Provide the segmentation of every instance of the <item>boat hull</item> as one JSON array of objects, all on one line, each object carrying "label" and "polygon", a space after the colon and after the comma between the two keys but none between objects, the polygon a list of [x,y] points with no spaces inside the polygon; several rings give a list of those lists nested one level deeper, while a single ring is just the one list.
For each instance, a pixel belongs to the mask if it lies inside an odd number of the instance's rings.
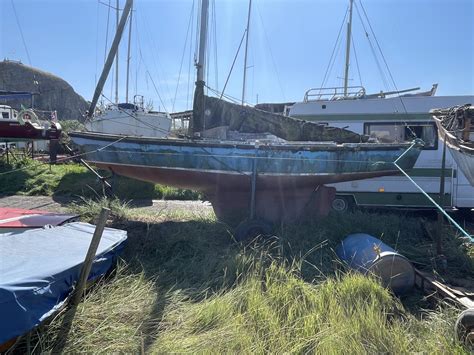
[{"label": "boat hull", "polygon": [[40,128],[36,127],[29,122],[22,124],[16,121],[9,120],[7,121],[0,121],[0,139],[7,141],[30,140],[45,140],[58,139],[60,138],[61,130],[60,126],[58,127],[54,124],[48,129],[41,127]]},{"label": "boat hull", "polygon": [[100,132],[106,132],[110,134],[119,134],[139,136],[150,136],[158,138],[162,138],[167,136],[171,129],[171,119],[168,114],[162,113],[150,113],[141,111],[126,109],[109,109],[102,114],[96,117],[91,121],[84,124],[89,131]]},{"label": "boat hull", "polygon": [[[288,209],[288,204],[294,206],[293,210],[302,210],[302,206],[309,203],[312,193],[324,184],[369,178],[397,173],[398,171],[393,163],[405,150],[400,145],[352,144],[293,142],[289,144],[276,144],[260,145],[256,143],[204,140],[200,141],[144,138],[130,138],[111,135],[87,133],[71,133],[71,138],[85,160],[101,168],[109,170],[117,174],[141,180],[182,188],[188,188],[202,191],[213,205],[218,217],[226,215],[233,211],[240,211],[244,206],[249,206],[252,187],[252,176],[256,175],[255,182],[257,215],[263,215],[270,220],[288,219],[280,213],[266,213],[267,209],[283,210]],[[416,148],[404,155],[403,161],[398,163],[405,168],[413,167],[420,150]],[[295,213],[290,213],[292,220]]]},{"label": "boat hull", "polygon": [[472,143],[463,142],[447,130],[443,125],[441,120],[435,116],[433,116],[434,119],[438,128],[440,138],[445,142],[458,166],[466,177],[471,185],[474,186],[474,144]]}]

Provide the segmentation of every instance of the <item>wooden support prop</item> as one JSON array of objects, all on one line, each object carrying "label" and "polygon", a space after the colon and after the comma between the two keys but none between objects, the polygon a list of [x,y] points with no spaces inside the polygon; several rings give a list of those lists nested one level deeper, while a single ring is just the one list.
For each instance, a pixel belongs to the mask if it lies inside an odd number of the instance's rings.
[{"label": "wooden support prop", "polygon": [[56,342],[52,352],[54,354],[63,352],[66,342],[68,334],[69,334],[76,311],[87,284],[87,280],[103,233],[107,219],[110,213],[110,209],[106,208],[102,208],[92,239],[81,270],[79,280],[72,296],[71,307],[64,316],[60,330],[56,338]]},{"label": "wooden support prop", "polygon": [[[443,146],[442,157],[441,172],[440,183],[439,204],[444,210],[445,204],[445,182],[446,160],[446,140],[444,140]],[[436,238],[436,245],[437,255],[443,255],[442,236],[444,230],[443,225],[443,214],[439,210],[437,216],[438,228]]]},{"label": "wooden support prop", "polygon": [[110,209],[106,208],[102,208],[99,218],[98,222],[95,229],[92,240],[89,247],[81,272],[77,286],[75,290],[75,294],[72,301],[72,305],[75,306],[80,302],[83,293],[87,283],[87,281],[97,249],[99,245],[107,219],[110,213]]}]

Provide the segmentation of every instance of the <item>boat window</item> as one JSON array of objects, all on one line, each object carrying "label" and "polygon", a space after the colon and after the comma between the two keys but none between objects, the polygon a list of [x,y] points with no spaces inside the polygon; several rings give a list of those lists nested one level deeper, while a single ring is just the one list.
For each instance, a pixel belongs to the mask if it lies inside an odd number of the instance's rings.
[{"label": "boat window", "polygon": [[2,118],[5,119],[9,119],[9,112],[2,112]]},{"label": "boat window", "polygon": [[378,123],[374,124],[367,124],[366,129],[366,133],[372,138],[374,138],[381,142],[386,143],[397,143],[404,142],[404,129],[400,125],[392,124],[381,124]]},{"label": "boat window", "polygon": [[380,142],[387,143],[394,143],[409,142],[416,138],[420,138],[424,141],[425,145],[424,149],[437,149],[437,143],[438,139],[437,135],[437,131],[434,123],[411,123],[408,126],[404,123],[365,123],[365,133],[371,137],[376,139]]},{"label": "boat window", "polygon": [[406,140],[411,140],[415,138],[420,138],[424,141],[425,145],[425,149],[437,149],[437,131],[434,123],[428,123],[426,124],[422,124],[410,125],[405,128],[405,132]]}]

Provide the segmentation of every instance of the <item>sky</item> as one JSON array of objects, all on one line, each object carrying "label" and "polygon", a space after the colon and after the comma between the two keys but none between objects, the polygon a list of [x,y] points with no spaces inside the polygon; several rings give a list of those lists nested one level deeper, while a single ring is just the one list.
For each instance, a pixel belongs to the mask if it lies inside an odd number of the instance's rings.
[{"label": "sky", "polygon": [[[474,95],[474,0],[354,0],[349,86],[363,85],[368,93],[417,87],[428,91],[435,82],[439,84],[437,95]],[[349,0],[253,0],[250,21],[245,102],[251,103],[301,101],[308,88],[343,86],[346,28],[343,21],[348,8]],[[84,99],[91,100],[104,63],[106,45],[110,46],[115,28],[115,10],[109,10],[108,4],[115,5],[116,0],[0,0],[0,57],[19,61],[64,78]],[[152,108],[171,112],[191,108],[195,70],[193,66],[196,44],[198,0],[134,0],[131,43],[130,78],[130,97],[140,93]],[[215,90],[222,91],[247,24],[248,0],[210,0],[209,38],[206,84]],[[244,45],[242,45],[224,93],[238,100],[242,98]],[[119,49],[119,101],[125,101],[125,85],[128,30],[127,28]],[[115,73],[113,68],[103,92],[103,101],[114,100],[113,82]],[[335,54],[325,82],[323,81],[333,50]],[[122,8],[126,0],[119,0]]]}]

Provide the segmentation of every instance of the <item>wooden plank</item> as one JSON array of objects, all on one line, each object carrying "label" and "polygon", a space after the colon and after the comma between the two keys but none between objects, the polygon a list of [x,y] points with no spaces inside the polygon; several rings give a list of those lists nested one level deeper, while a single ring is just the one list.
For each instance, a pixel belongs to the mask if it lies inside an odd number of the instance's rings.
[{"label": "wooden plank", "polygon": [[466,308],[474,308],[474,302],[468,295],[463,293],[461,290],[457,290],[445,285],[441,282],[433,279],[432,277],[427,274],[422,272],[415,268],[415,275],[418,276],[419,281],[415,278],[416,285],[426,291],[429,286],[435,291],[443,297],[448,298],[456,302],[460,305]]}]

